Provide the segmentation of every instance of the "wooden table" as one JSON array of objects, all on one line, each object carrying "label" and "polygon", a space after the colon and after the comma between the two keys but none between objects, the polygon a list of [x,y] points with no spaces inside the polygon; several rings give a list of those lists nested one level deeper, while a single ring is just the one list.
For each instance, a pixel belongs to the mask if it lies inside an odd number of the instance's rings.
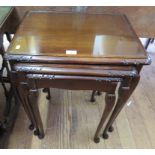
[{"label": "wooden table", "polygon": [[[104,138],[108,138],[107,130],[112,131],[112,124],[139,82],[140,76],[140,72],[143,66],[150,64],[151,60],[147,55],[137,36],[125,15],[117,14],[94,14],[72,13],[55,13],[44,11],[32,11],[27,14],[21,24],[7,52],[6,58],[9,62],[12,70],[11,72],[12,82],[16,96],[23,106],[32,124],[31,124],[30,129],[35,129],[34,133],[40,138],[44,138],[44,132],[40,115],[37,103],[37,93],[39,88],[51,88],[49,87],[77,90],[89,90],[102,91],[106,92],[106,105],[101,119],[96,131],[94,138],[94,142],[99,142],[99,134],[102,127],[111,112],[113,112],[104,130],[103,135]],[[118,94],[118,98],[115,105],[116,87],[119,86]]]}]

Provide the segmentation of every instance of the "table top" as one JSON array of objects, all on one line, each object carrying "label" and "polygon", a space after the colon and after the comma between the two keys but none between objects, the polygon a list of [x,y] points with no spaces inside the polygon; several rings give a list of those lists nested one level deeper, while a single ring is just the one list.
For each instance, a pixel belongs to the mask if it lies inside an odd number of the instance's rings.
[{"label": "table top", "polygon": [[16,10],[18,14],[19,20],[23,20],[22,19],[27,11],[34,10],[32,11],[39,10],[49,11],[62,12],[66,11],[71,12],[76,12],[95,13],[106,13],[104,12],[111,13],[119,13],[126,14],[126,15],[130,21],[134,29],[139,37],[146,37],[150,38],[155,36],[155,31],[154,27],[155,23],[155,10],[154,12],[155,7],[153,6],[16,6],[15,9]]},{"label": "table top", "polygon": [[8,14],[11,10],[13,8],[10,6],[0,6],[0,25],[1,25]]},{"label": "table top", "polygon": [[135,59],[147,59],[146,53],[138,38],[128,20],[124,15],[116,14],[95,14],[73,13],[55,13],[46,11],[31,11],[26,15],[18,29],[12,42],[8,49],[8,54],[14,55],[45,56],[77,58],[91,58],[91,60],[98,58],[102,59],[106,58]]}]

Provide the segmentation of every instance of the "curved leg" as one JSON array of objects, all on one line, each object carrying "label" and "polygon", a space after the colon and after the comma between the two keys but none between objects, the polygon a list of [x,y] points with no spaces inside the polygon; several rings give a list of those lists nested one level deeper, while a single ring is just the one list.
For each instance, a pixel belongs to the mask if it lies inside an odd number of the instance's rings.
[{"label": "curved leg", "polygon": [[20,95],[22,102],[23,107],[31,123],[29,126],[29,129],[32,130],[35,128],[36,124],[36,123],[31,107],[29,105],[28,96],[27,98],[28,94],[28,90],[27,83],[21,82],[20,83],[19,90],[22,95]]},{"label": "curved leg", "polygon": [[44,137],[44,133],[42,123],[40,116],[39,109],[37,104],[37,100],[38,94],[37,90],[30,90],[27,83],[18,81],[17,87],[15,84],[16,83],[18,78],[16,74],[16,72],[11,72],[11,76],[13,84],[14,85],[15,85],[14,89],[17,95],[16,96],[18,97],[24,108],[24,109],[32,124],[30,124],[29,129],[33,130],[35,126],[36,128],[36,130],[34,132],[35,136],[37,134],[39,138],[43,138]]},{"label": "curved leg", "polygon": [[38,136],[40,139],[44,138],[44,131],[42,122],[40,114],[38,105],[37,101],[38,93],[37,89],[32,89],[30,90],[29,91],[29,96],[28,94],[29,104],[31,105],[35,121],[36,121],[36,131],[35,129],[34,134]]},{"label": "curved leg", "polygon": [[106,93],[105,99],[106,103],[105,108],[103,112],[102,117],[96,131],[94,138],[94,142],[98,143],[100,141],[99,136],[100,131],[107,118],[114,106],[115,102],[115,93],[111,94],[112,93]]},{"label": "curved leg", "polygon": [[17,103],[21,103],[28,117],[31,122],[31,124],[29,128],[29,129],[33,130],[34,128],[35,122],[33,118],[33,116],[30,109],[27,105],[27,101],[26,96],[28,94],[27,89],[27,84],[23,82],[18,82],[18,85],[17,83],[18,77],[16,72],[15,71],[11,71],[10,74],[12,85],[13,90],[17,101],[19,102]]},{"label": "curved leg", "polygon": [[132,93],[136,87],[140,79],[140,77],[138,76],[136,77],[132,77],[134,78],[130,81],[131,80],[124,80],[120,86],[118,94],[119,95],[118,98],[116,105],[108,122],[103,132],[103,138],[106,138],[104,139],[108,138],[108,136],[107,131],[111,129],[109,128],[111,128],[113,123],[120,112],[124,106],[126,102],[129,98]]}]

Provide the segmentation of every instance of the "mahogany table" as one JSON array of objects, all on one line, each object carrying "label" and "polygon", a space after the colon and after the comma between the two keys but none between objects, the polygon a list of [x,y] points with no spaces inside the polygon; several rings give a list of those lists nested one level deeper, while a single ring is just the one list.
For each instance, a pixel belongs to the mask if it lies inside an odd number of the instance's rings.
[{"label": "mahogany table", "polygon": [[[140,76],[140,72],[143,66],[151,63],[150,59],[147,55],[137,36],[125,15],[119,14],[95,14],[73,13],[57,13],[45,11],[30,11],[24,18],[7,52],[6,59],[8,60],[11,67],[11,80],[17,97],[22,104],[32,124],[31,124],[30,129],[35,129],[34,134],[41,138],[45,137],[40,114],[37,103],[37,93],[39,88],[59,88],[75,90],[89,90],[102,91],[106,92],[106,105],[102,116],[94,137],[94,142],[99,142],[99,134],[102,127],[111,112],[112,113],[103,133],[103,138],[108,138],[107,130],[112,131],[112,124],[139,82]],[[118,95],[118,100],[115,102],[116,87],[119,86]]]}]

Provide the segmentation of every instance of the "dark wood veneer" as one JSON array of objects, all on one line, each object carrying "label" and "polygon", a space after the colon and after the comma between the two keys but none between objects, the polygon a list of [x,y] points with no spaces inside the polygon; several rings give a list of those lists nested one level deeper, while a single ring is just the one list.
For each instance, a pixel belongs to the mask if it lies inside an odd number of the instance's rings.
[{"label": "dark wood veneer", "polygon": [[[14,90],[16,96],[23,106],[31,122],[30,128],[31,130],[35,129],[34,134],[41,138],[45,136],[37,102],[38,90],[40,87],[49,92],[49,87],[77,90],[94,90],[92,96],[93,97],[96,91],[103,91],[107,93],[105,99],[106,103],[105,108],[94,137],[94,142],[99,142],[99,134],[103,124],[108,121],[103,133],[103,138],[108,138],[107,131],[112,131],[112,125],[117,116],[136,87],[140,78],[140,72],[143,66],[151,63],[151,60],[146,53],[131,25],[124,15],[117,14],[113,15],[114,14],[68,13],[57,13],[42,11],[34,11],[28,13],[23,20],[11,44],[5,57],[9,62],[11,66],[11,77]],[[116,88],[120,82],[119,88],[118,99],[116,102]],[[109,114],[112,112],[109,120],[107,121]]]}]

